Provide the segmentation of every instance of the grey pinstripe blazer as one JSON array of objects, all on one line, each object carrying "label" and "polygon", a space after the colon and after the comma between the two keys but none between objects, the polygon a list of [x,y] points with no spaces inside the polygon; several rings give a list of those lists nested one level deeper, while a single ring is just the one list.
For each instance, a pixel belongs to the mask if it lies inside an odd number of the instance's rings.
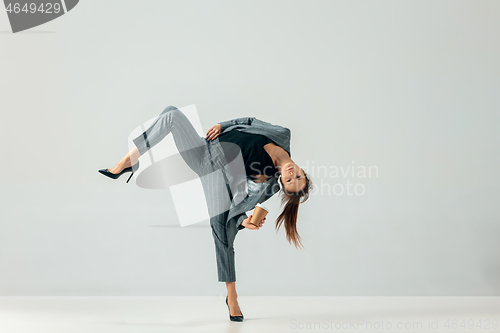
[{"label": "grey pinstripe blazer", "polygon": [[[233,193],[233,201],[227,217],[227,221],[220,221],[223,225],[229,223],[235,223],[239,230],[243,229],[241,222],[248,217],[245,212],[253,209],[257,203],[261,203],[267,200],[280,190],[277,177],[272,177],[263,183],[256,183],[246,176],[246,185],[247,193],[243,199],[240,195],[243,192]],[[260,120],[254,117],[243,117],[219,123],[221,126],[221,133],[225,133],[235,129],[248,133],[264,135],[275,142],[275,143],[288,152],[291,158],[290,145],[291,131],[287,128]],[[223,151],[218,137],[207,142],[209,150],[212,160],[216,166],[225,169],[227,175],[230,182],[233,180],[227,168],[228,164]]]}]

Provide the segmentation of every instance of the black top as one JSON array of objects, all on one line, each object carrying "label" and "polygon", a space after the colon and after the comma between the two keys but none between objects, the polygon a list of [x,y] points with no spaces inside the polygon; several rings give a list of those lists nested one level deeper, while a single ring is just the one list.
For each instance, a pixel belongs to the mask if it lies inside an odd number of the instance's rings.
[{"label": "black top", "polygon": [[[244,161],[245,169],[247,176],[256,175],[265,175],[269,177],[273,177],[278,173],[270,156],[264,148],[264,145],[271,143],[277,144],[274,141],[263,135],[259,134],[254,134],[242,132],[237,129],[234,129],[230,131],[219,135],[219,140],[220,142],[228,163],[232,161],[238,154],[240,150]],[[224,144],[227,142],[234,143],[232,144]]]}]

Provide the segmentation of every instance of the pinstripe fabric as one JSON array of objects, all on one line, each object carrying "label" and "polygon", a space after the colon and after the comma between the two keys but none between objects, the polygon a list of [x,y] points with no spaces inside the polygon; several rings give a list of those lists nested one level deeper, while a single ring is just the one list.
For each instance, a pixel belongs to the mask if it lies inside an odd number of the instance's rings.
[{"label": "pinstripe fabric", "polygon": [[[272,176],[266,183],[255,183],[245,174],[242,160],[236,166],[237,172],[233,172],[235,167],[228,164],[218,138],[208,142],[204,137],[200,137],[186,116],[174,106],[168,106],[153,122],[147,130],[133,140],[141,155],[158,143],[168,134],[172,133],[177,149],[188,166],[199,175],[202,183],[209,213],[211,227],[215,245],[218,281],[223,282],[231,282],[236,281],[235,265],[235,257],[233,243],[238,230],[243,229],[241,223],[247,216],[245,212],[253,209],[257,203],[261,203],[267,200],[280,189],[276,178]],[[223,133],[235,129],[249,133],[262,134],[271,139],[290,154],[290,129],[268,123],[254,118],[247,117],[235,119],[220,123]]]}]

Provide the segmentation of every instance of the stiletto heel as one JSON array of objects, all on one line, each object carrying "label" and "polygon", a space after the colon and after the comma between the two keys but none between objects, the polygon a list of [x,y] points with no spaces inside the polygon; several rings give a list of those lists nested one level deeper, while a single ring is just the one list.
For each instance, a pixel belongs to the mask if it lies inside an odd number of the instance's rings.
[{"label": "stiletto heel", "polygon": [[126,182],[127,184],[133,175],[134,173],[134,172],[133,171]]},{"label": "stiletto heel", "polygon": [[110,178],[115,179],[119,178],[122,174],[124,174],[128,172],[132,172],[132,173],[126,182],[128,183],[135,171],[137,171],[139,167],[139,160],[137,163],[130,167],[123,169],[120,173],[116,174],[111,173],[108,169],[101,169],[97,171]]},{"label": "stiletto heel", "polygon": [[[241,315],[242,316],[231,316],[229,311],[229,317],[231,321],[242,322],[244,318],[242,313],[240,309]],[[226,303],[228,307],[228,311],[229,310],[228,299],[227,295],[226,298]]]}]

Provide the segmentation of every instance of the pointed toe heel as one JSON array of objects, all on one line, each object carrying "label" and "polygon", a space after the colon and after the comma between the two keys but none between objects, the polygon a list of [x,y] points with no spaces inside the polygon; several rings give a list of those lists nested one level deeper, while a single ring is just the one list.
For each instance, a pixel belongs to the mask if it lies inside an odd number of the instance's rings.
[{"label": "pointed toe heel", "polygon": [[[229,313],[229,317],[231,321],[240,322],[242,322],[244,318],[243,314],[240,309],[240,311],[242,315],[240,316],[234,316],[230,315],[230,311]],[[229,310],[228,299],[227,295],[226,298],[226,303],[228,307],[228,311]]]},{"label": "pointed toe heel", "polygon": [[136,170],[139,168],[139,160],[137,163],[130,167],[123,169],[120,173],[116,174],[111,173],[108,169],[102,169],[98,170],[98,172],[112,179],[117,179],[122,175],[128,172],[131,172],[131,174],[127,180],[126,183],[128,183]]}]

